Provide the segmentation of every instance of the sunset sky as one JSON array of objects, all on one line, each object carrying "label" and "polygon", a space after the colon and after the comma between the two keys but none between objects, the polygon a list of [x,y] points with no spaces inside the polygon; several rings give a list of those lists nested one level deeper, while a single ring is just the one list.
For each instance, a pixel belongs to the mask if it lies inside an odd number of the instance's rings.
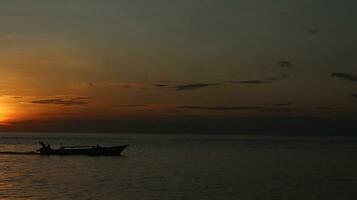
[{"label": "sunset sky", "polygon": [[1,0],[0,8],[0,131],[30,131],[34,130],[63,131],[90,131],[90,126],[93,130],[146,132],[162,126],[166,132],[181,127],[182,131],[207,128],[206,124],[217,123],[223,127],[236,128],[236,132],[250,130],[235,126],[236,123],[255,124],[250,127],[263,123],[265,127],[278,127],[282,120],[293,119],[295,125],[308,122],[320,128],[325,124],[356,130],[357,106],[357,24],[356,1],[316,0],[287,1],[283,0],[154,0],[150,1],[142,0],[127,1],[115,0],[61,0]]}]

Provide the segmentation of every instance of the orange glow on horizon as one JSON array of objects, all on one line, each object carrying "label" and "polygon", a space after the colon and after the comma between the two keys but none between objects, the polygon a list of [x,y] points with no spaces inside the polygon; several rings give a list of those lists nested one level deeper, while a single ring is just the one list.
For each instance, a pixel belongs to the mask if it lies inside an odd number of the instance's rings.
[{"label": "orange glow on horizon", "polygon": [[0,123],[5,123],[8,119],[9,121],[9,109],[5,106],[0,104]]},{"label": "orange glow on horizon", "polygon": [[15,108],[12,105],[8,104],[0,103],[0,124],[5,124],[9,123],[13,121],[17,121],[22,119],[23,116],[19,114],[21,113],[15,112]]}]

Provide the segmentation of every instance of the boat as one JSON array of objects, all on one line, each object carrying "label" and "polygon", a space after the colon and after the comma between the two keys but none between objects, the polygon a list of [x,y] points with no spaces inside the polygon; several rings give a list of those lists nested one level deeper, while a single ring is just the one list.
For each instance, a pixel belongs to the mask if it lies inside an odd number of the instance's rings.
[{"label": "boat", "polygon": [[51,144],[46,144],[42,142],[39,142],[42,147],[36,151],[41,155],[59,155],[63,156],[70,155],[79,155],[100,156],[120,156],[121,152],[127,147],[130,145],[124,145],[109,147],[102,147],[98,145],[94,146],[63,146],[57,149],[52,149],[50,145]]}]

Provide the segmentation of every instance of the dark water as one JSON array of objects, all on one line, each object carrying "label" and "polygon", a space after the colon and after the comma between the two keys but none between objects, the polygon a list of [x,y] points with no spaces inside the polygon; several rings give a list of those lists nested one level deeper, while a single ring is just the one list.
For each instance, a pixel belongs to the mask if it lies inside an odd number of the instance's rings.
[{"label": "dark water", "polygon": [[99,144],[107,146],[130,143],[130,147],[124,151],[122,157],[100,157],[78,156],[69,157],[26,155],[0,155],[0,199],[116,199],[135,200],[168,199],[211,200],[280,199],[300,200],[315,199],[357,199],[357,138],[325,138],[243,136],[175,135],[84,134],[64,134],[0,133],[0,151],[30,151],[37,148],[39,139],[55,145],[88,145]]}]

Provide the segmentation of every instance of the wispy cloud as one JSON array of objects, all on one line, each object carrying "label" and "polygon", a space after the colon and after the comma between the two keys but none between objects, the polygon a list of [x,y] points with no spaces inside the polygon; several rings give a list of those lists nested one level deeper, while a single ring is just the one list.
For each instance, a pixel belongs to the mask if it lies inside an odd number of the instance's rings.
[{"label": "wispy cloud", "polygon": [[166,84],[155,84],[154,86],[159,88],[168,87],[170,85]]},{"label": "wispy cloud", "polygon": [[183,105],[181,106],[177,106],[178,109],[198,110],[219,111],[249,111],[268,112],[282,112],[291,111],[291,109],[287,108],[276,108],[272,107],[256,106],[203,106],[187,105]]},{"label": "wispy cloud", "polygon": [[169,114],[175,114],[185,112],[182,110],[161,110],[160,113]]},{"label": "wispy cloud", "polygon": [[89,97],[85,97],[79,96],[80,97],[75,97],[71,99],[73,100],[89,100],[90,98]]},{"label": "wispy cloud", "polygon": [[148,105],[140,104],[122,104],[120,105],[113,105],[110,107],[117,108],[131,108],[144,107],[148,107]]},{"label": "wispy cloud", "polygon": [[262,80],[246,80],[242,81],[228,81],[228,82],[236,84],[268,84],[273,82],[274,81]]},{"label": "wispy cloud", "polygon": [[274,105],[276,106],[280,106],[282,107],[287,106],[291,106],[296,104],[292,103],[278,103],[276,104]]},{"label": "wispy cloud", "polygon": [[288,77],[286,76],[282,76],[284,77],[267,77],[263,79],[259,79],[243,80],[228,80],[224,82],[226,82],[236,84],[248,85],[253,84],[258,84],[256,85],[264,84],[268,84],[282,80]]},{"label": "wispy cloud", "polygon": [[282,68],[287,68],[292,67],[295,65],[293,64],[289,61],[285,60],[282,60],[278,62],[278,66]]},{"label": "wispy cloud", "polygon": [[128,83],[122,82],[113,82],[97,83],[98,86],[113,87],[128,89],[149,89],[153,90],[160,89],[171,89],[175,91],[179,91],[194,90],[205,88],[213,86],[217,86],[221,84],[217,83],[207,83],[203,82],[193,83],[177,83],[166,81],[160,81],[156,82],[147,83],[133,82],[126,82]]},{"label": "wispy cloud", "polygon": [[265,110],[265,107],[253,106],[246,106],[236,107],[218,106],[212,106],[214,107],[208,106],[198,106],[188,105],[184,105],[182,106],[177,106],[178,109],[187,109],[204,110],[257,110],[262,111],[260,110]]},{"label": "wispy cloud", "polygon": [[357,76],[355,76],[350,74],[338,72],[334,72],[336,73],[333,73],[329,76],[342,79],[350,81],[357,81]]},{"label": "wispy cloud", "polygon": [[151,87],[145,84],[139,83],[127,83],[125,84],[119,84],[119,87],[127,89],[148,89]]},{"label": "wispy cloud", "polygon": [[216,86],[220,84],[204,83],[193,83],[195,84],[190,84],[180,85],[174,86],[174,90],[177,91],[194,90],[205,88],[213,86]]},{"label": "wispy cloud", "polygon": [[88,97],[75,97],[70,99],[55,98],[47,99],[43,99],[31,101],[31,103],[35,104],[39,104],[56,105],[72,106],[79,105],[84,105],[88,104],[88,101],[85,101],[89,99]]}]

